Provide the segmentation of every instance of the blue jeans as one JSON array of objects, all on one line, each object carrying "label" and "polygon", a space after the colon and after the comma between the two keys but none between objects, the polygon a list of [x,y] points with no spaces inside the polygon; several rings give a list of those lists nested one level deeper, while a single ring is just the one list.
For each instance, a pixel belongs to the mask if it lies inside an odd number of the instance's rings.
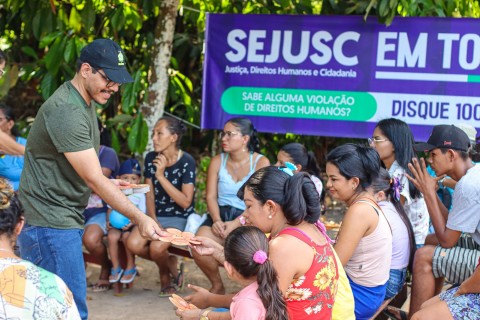
[{"label": "blue jeans", "polygon": [[86,301],[86,278],[82,247],[82,240],[83,230],[79,229],[58,229],[34,226],[26,224],[18,238],[21,257],[59,276],[66,284],[72,292],[79,312],[82,319],[88,319],[88,313]]},{"label": "blue jeans", "polygon": [[390,269],[390,274],[389,279],[387,283],[387,287],[386,291],[385,300],[393,297],[399,293],[402,289],[405,283],[407,267],[403,269]]}]

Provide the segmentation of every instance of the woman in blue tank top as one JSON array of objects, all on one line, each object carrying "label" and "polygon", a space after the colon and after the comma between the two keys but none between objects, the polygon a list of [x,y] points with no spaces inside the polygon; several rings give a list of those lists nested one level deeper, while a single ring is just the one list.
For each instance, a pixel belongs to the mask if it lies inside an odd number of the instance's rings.
[{"label": "woman in blue tank top", "polygon": [[[259,142],[254,126],[248,118],[240,117],[230,119],[225,123],[223,131],[220,135],[223,152],[212,159],[208,170],[207,181],[207,193],[206,197],[209,216],[196,234],[213,239],[219,243],[223,244],[225,238],[232,230],[241,225],[239,217],[245,209],[245,205],[237,196],[238,190],[255,171],[270,164],[268,159],[259,153]],[[219,273],[218,264],[214,258],[207,256],[201,256],[193,252],[195,262],[206,275],[212,284],[210,291],[214,293],[224,293],[225,289]]]}]

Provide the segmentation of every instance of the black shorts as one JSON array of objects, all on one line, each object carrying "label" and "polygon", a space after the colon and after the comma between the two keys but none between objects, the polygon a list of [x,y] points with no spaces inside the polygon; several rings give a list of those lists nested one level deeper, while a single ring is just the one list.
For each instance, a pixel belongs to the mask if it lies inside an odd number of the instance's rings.
[{"label": "black shorts", "polygon": [[[231,206],[219,206],[220,212],[220,217],[224,223],[225,222],[226,222],[234,220],[242,214],[245,211]],[[211,227],[213,225],[213,221],[210,215],[209,214],[207,218],[205,221],[201,226],[207,226]]]}]

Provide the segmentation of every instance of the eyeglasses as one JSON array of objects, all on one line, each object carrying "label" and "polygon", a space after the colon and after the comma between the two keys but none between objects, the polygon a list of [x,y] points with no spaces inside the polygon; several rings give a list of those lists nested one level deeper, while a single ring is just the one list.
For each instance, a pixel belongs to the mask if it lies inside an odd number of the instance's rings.
[{"label": "eyeglasses", "polygon": [[234,136],[242,134],[240,132],[230,131],[222,131],[220,134],[220,139],[224,139],[222,138],[225,137],[228,139],[232,138]]},{"label": "eyeglasses", "polygon": [[123,84],[115,82],[110,79],[104,74],[102,73],[97,69],[92,66],[91,66],[94,71],[100,74],[102,78],[106,81],[107,81],[106,86],[108,88],[110,88],[116,85],[119,87]]},{"label": "eyeglasses", "polygon": [[370,146],[371,145],[374,143],[377,144],[381,142],[390,141],[387,139],[380,139],[377,137],[372,137],[374,138],[369,138],[367,139]]}]

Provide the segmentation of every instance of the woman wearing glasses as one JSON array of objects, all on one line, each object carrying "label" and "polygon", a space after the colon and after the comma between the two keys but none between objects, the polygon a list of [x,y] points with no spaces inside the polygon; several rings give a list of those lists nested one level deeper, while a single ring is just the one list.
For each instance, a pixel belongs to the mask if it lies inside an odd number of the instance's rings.
[{"label": "woman wearing glasses", "polygon": [[[19,186],[21,173],[24,165],[24,157],[21,156],[4,155],[0,157],[0,177],[6,178],[12,186],[15,191],[17,191]],[[21,145],[26,146],[26,139],[20,137],[19,131],[15,124],[15,119],[12,108],[4,103],[0,103],[0,131],[8,135],[4,138]]]},{"label": "woman wearing glasses", "polygon": [[422,194],[407,178],[405,174],[411,174],[408,165],[417,156],[414,150],[414,139],[411,131],[409,127],[405,122],[392,118],[382,120],[378,123],[373,133],[373,137],[369,139],[370,146],[376,149],[384,166],[388,171],[392,178],[398,178],[401,185],[401,202],[413,227],[417,248],[423,246],[428,233],[429,223],[429,216],[425,201]]},{"label": "woman wearing glasses", "polygon": [[[269,165],[269,160],[259,153],[259,143],[255,129],[249,118],[237,117],[229,120],[225,123],[223,131],[220,133],[223,152],[212,159],[208,169],[207,180],[207,191],[206,198],[209,216],[196,235],[207,237],[223,244],[225,238],[232,230],[241,225],[239,217],[245,209],[245,204],[237,196],[237,192],[244,183],[256,170]],[[212,257],[199,255],[194,252],[193,256],[197,264],[206,275],[212,284],[210,291],[214,293],[224,293],[225,291],[218,269],[218,264]]]},{"label": "woman wearing glasses", "polygon": [[[24,144],[18,143],[13,138],[12,140],[10,135],[2,130],[0,130],[0,156],[5,154],[14,155],[23,155],[25,151],[25,147]],[[0,79],[4,75],[7,58],[4,52],[0,49]],[[7,120],[1,119],[2,122]]]}]

